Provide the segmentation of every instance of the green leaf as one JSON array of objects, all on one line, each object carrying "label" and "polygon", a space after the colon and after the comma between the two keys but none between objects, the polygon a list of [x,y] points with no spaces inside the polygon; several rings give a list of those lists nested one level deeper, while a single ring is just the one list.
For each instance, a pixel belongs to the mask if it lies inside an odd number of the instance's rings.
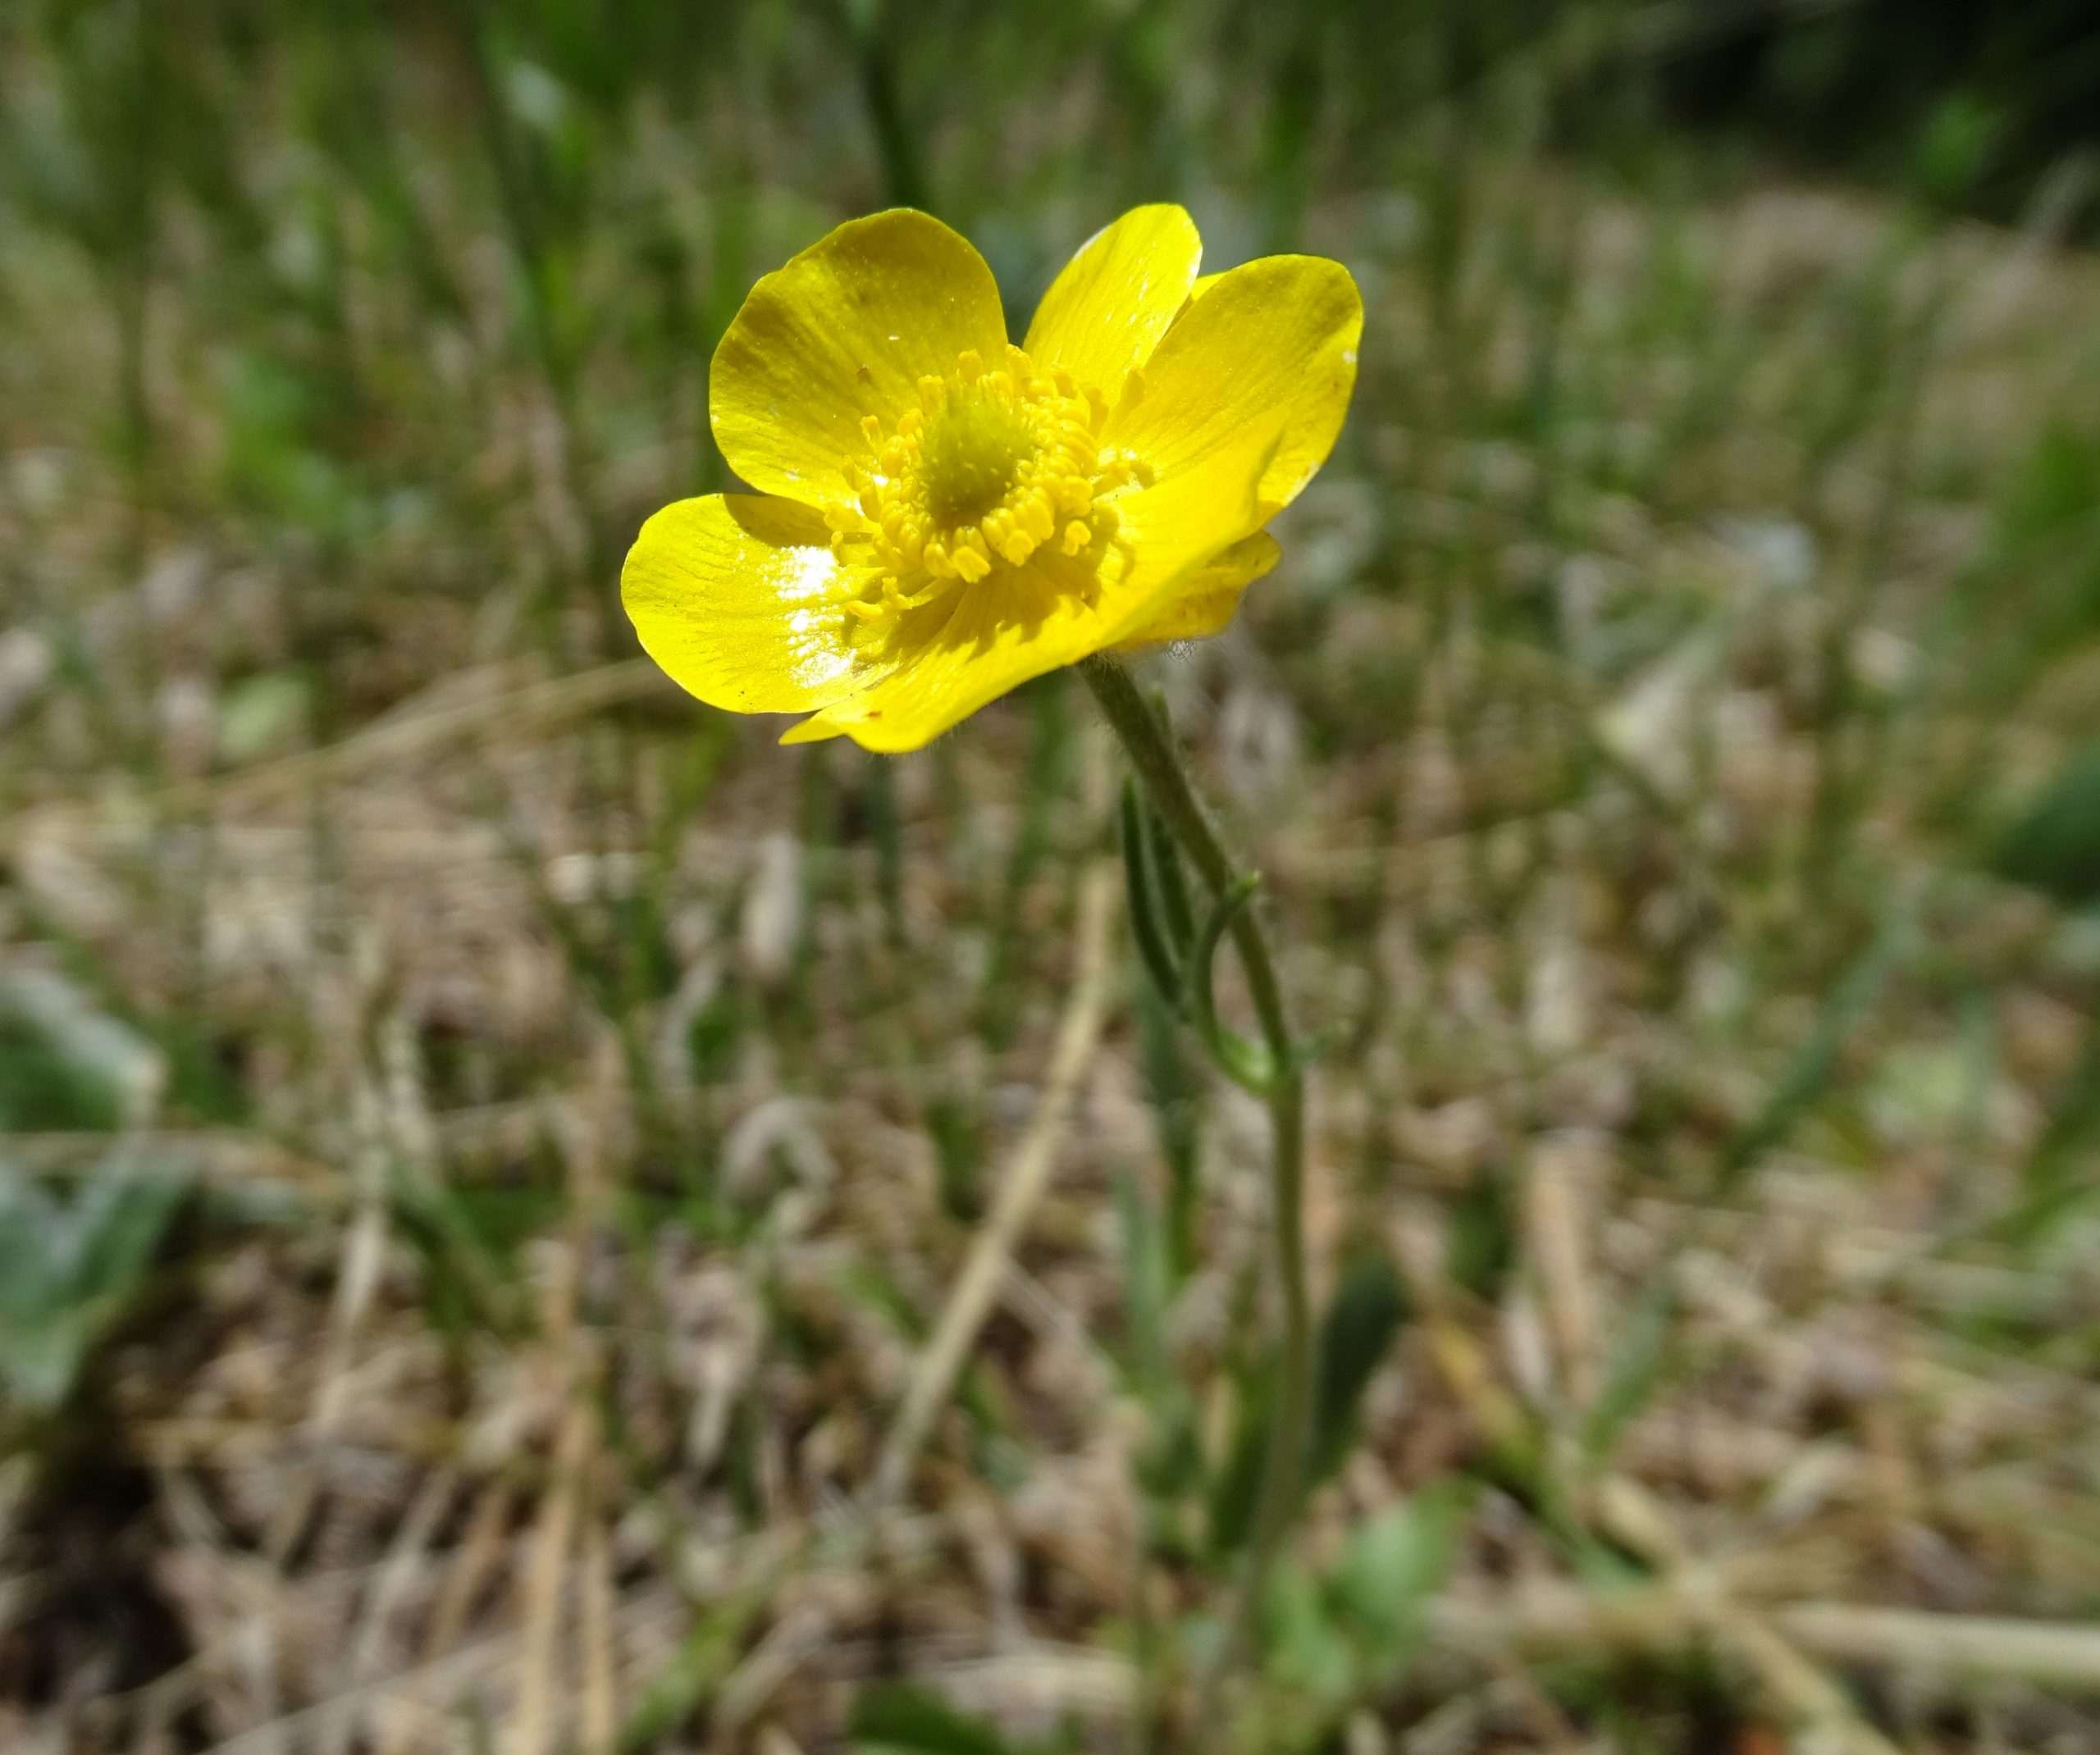
[{"label": "green leaf", "polygon": [[156,1045],[131,1025],[109,1014],[98,998],[72,979],[41,968],[16,970],[0,982],[0,1129],[76,1128],[110,1132],[127,1122],[144,1122],[157,1108],[167,1082],[166,1059]]},{"label": "green leaf", "polygon": [[2006,879],[2041,891],[2066,906],[2081,907],[2100,901],[2100,740],[2079,751],[2029,803],[2003,836],[1991,856],[1992,868]]},{"label": "green leaf", "polygon": [[1250,899],[1259,883],[1258,873],[1238,878],[1217,896],[1191,950],[1186,969],[1186,987],[1192,1025],[1216,1065],[1252,1094],[1266,1096],[1275,1081],[1277,1071],[1266,1048],[1239,1037],[1218,1019],[1215,1003],[1213,969],[1217,949],[1232,919]]},{"label": "green leaf", "polygon": [[1251,1374],[1242,1380],[1239,1416],[1223,1465],[1213,1479],[1208,1508],[1208,1534],[1214,1553],[1222,1558],[1243,1548],[1250,1533],[1264,1468],[1271,1397],[1266,1378]]},{"label": "green leaf", "polygon": [[68,1199],[61,1199],[20,1174],[0,1166],[0,1384],[17,1403],[34,1412],[50,1412],[66,1399],[93,1346],[124,1314],[144,1283],[153,1255],[188,1187],[185,1178],[162,1172],[144,1172],[114,1158],[106,1160]]},{"label": "green leaf", "polygon": [[1279,1566],[1270,1580],[1262,1607],[1265,1664],[1276,1680],[1326,1702],[1339,1703],[1352,1693],[1354,1680],[1354,1655],[1349,1641],[1329,1610],[1325,1597],[1311,1575],[1298,1566]]},{"label": "green leaf", "polygon": [[1136,1176],[1125,1170],[1116,1178],[1115,1188],[1119,1219],[1130,1353],[1129,1367],[1134,1379],[1149,1391],[1161,1382],[1166,1370],[1165,1315],[1170,1294],[1171,1271],[1166,1239],[1157,1212]]},{"label": "green leaf", "polygon": [[1140,987],[1136,1009],[1147,1084],[1168,1178],[1165,1227],[1172,1283],[1177,1285],[1195,1268],[1202,1124],[1205,1087],[1198,1071],[1184,1053],[1170,1009],[1149,982]]},{"label": "green leaf", "polygon": [[2010,1212],[2000,1216],[1991,1227],[1992,1234],[2006,1242],[2030,1245],[2085,1209],[2097,1193],[2091,1177],[2084,1170],[2096,1143],[2100,1142],[2100,1017],[2088,1023],[2084,1046],[2079,1059],[2052,1097],[2046,1122],[2023,1168],[2024,1195]]},{"label": "green leaf", "polygon": [[1761,1109],[1723,1150],[1719,1178],[1723,1189],[1734,1184],[1769,1151],[1782,1143],[1801,1117],[1825,1094],[1837,1077],[1846,1044],[1879,1001],[1888,981],[1904,960],[1911,943],[1913,923],[1908,908],[1899,902],[1888,909],[1879,931],[1828,992],[1810,1031],[1792,1055]]},{"label": "green leaf", "polygon": [[104,1082],[81,1071],[39,1031],[23,1020],[0,1010],[0,1128],[10,1131],[116,1130],[122,1123],[120,1103]]},{"label": "green leaf", "polygon": [[1183,997],[1183,974],[1171,954],[1162,927],[1157,901],[1147,813],[1140,804],[1135,782],[1125,778],[1121,805],[1121,844],[1133,935],[1156,991],[1169,1008],[1179,1010]]},{"label": "green leaf", "polygon": [[2006,134],[2006,118],[1988,98],[1974,90],[1956,90],[1940,99],[1929,113],[1915,147],[1915,171],[1920,190],[1928,202],[1950,210],[1958,209],[1987,172]]},{"label": "green leaf", "polygon": [[874,1755],[1011,1755],[1011,1747],[993,1726],[959,1712],[933,1692],[906,1682],[882,1682],[863,1689],[855,1703],[847,1734],[853,1748]]},{"label": "green leaf", "polygon": [[617,1740],[622,1755],[636,1755],[659,1746],[668,1734],[689,1721],[708,1703],[743,1651],[751,1625],[771,1601],[770,1580],[762,1575],[759,1584],[745,1585],[699,1617],[678,1647],[644,1687]]},{"label": "green leaf", "polygon": [[1459,1484],[1446,1480],[1377,1514],[1352,1530],[1332,1574],[1331,1589],[1338,1608],[1363,1639],[1367,1655],[1384,1675],[1411,1659],[1421,1638],[1426,1603],[1449,1574],[1468,1499]]},{"label": "green leaf", "polygon": [[1194,933],[1194,917],[1189,890],[1179,851],[1166,826],[1157,813],[1147,808],[1148,841],[1153,855],[1153,874],[1161,905],[1162,922],[1177,952],[1185,956]]},{"label": "green leaf", "polygon": [[1449,1215],[1446,1265],[1452,1280],[1477,1297],[1492,1302],[1498,1297],[1502,1282],[1518,1257],[1517,1214],[1513,1192],[1508,1172],[1498,1165],[1484,1168],[1452,1205]]},{"label": "green leaf", "polygon": [[935,1147],[938,1184],[943,1210],[950,1217],[966,1224],[974,1223],[982,1214],[984,1206],[983,1168],[986,1155],[983,1119],[973,1098],[938,1092],[928,1099],[924,1113],[926,1129]]},{"label": "green leaf", "polygon": [[1614,1346],[1605,1381],[1584,1423],[1582,1442],[1585,1451],[1594,1460],[1605,1457],[1626,1425],[1645,1406],[1665,1376],[1671,1360],[1674,1293],[1671,1280],[1662,1275],[1649,1283]]},{"label": "green leaf", "polygon": [[[534,1221],[546,1223],[552,1197],[537,1188],[470,1192],[423,1174],[398,1161],[389,1165],[388,1191],[400,1234],[424,1259],[423,1283],[433,1318],[441,1328],[461,1334],[478,1324],[501,1329],[518,1318],[519,1306],[504,1242],[516,1240]],[[523,1211],[509,1226],[493,1225],[492,1196]]]},{"label": "green leaf", "polygon": [[1324,1320],[1320,1336],[1313,1404],[1312,1482],[1324,1479],[1340,1463],[1354,1437],[1358,1414],[1363,1393],[1410,1311],[1405,1288],[1390,1261],[1381,1256],[1365,1256],[1355,1262],[1344,1274]]}]

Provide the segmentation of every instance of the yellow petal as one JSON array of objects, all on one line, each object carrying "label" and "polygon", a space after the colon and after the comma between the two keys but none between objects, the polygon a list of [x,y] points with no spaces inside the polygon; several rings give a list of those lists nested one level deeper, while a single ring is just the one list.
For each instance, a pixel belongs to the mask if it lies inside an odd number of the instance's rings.
[{"label": "yellow petal", "polygon": [[1125,648],[1207,637],[1221,631],[1233,620],[1247,585],[1272,570],[1281,558],[1281,549],[1266,531],[1258,531],[1189,574],[1150,619],[1116,642]]},{"label": "yellow petal", "polygon": [[868,461],[871,446],[861,423],[870,413],[888,426],[915,400],[919,378],[952,372],[965,349],[997,359],[1007,340],[999,294],[992,272],[969,242],[938,221],[911,209],[895,209],[845,223],[755,285],[715,352],[710,377],[710,411],[715,439],[730,467],[751,486],[814,504],[835,504],[852,496],[844,471],[850,460]]},{"label": "yellow petal", "polygon": [[1140,395],[1119,403],[1103,437],[1107,444],[1130,448],[1166,477],[1169,472],[1212,462],[1220,452],[1257,443],[1274,446],[1258,490],[1262,521],[1293,499],[1324,461],[1339,433],[1353,389],[1362,323],[1362,301],[1346,268],[1320,257],[1279,256],[1259,259],[1207,280],[1144,365]]},{"label": "yellow petal", "polygon": [[984,705],[1029,679],[1119,644],[1180,602],[1184,588],[1225,584],[1230,568],[1253,564],[1248,577],[1266,570],[1258,539],[1221,557],[1218,531],[1244,526],[1254,506],[1253,489],[1270,454],[1266,448],[1249,456],[1224,458],[1116,502],[1125,516],[1113,554],[1098,572],[1054,551],[1040,550],[1026,563],[908,615],[883,653],[883,668],[783,736],[783,742],[810,741],[844,733],[870,750],[896,753],[920,748]]},{"label": "yellow petal", "polygon": [[837,700],[862,681],[867,662],[848,644],[847,620],[830,596],[837,566],[822,517],[792,500],[737,494],[687,499],[666,507],[648,519],[627,558],[622,574],[622,597],[645,650],[682,687],[711,705],[741,712],[804,712]]},{"label": "yellow petal", "polygon": [[1063,556],[1039,554],[1025,566],[999,576],[998,590],[965,590],[914,616],[903,630],[890,673],[789,731],[782,741],[800,743],[844,733],[871,750],[897,753],[918,749],[994,699],[1033,677],[1075,662],[1107,644],[1101,603],[1087,600],[1084,571]]},{"label": "yellow petal", "polygon": [[1028,563],[908,614],[882,650],[882,667],[782,739],[796,744],[845,734],[871,750],[898,753],[920,748],[979,708],[1031,678],[1118,644],[1179,601],[1184,588],[1207,578],[1209,563],[1239,565],[1260,556],[1258,545],[1242,544],[1229,563],[1219,550],[1254,517],[1254,489],[1273,452],[1273,445],[1221,450],[1144,490],[1116,499],[1121,522],[1110,554],[1098,570],[1052,550],[1039,550]]},{"label": "yellow petal", "polygon": [[1081,383],[1097,386],[1112,398],[1119,393],[1127,372],[1148,358],[1189,296],[1200,263],[1201,242],[1190,216],[1179,205],[1157,204],[1133,209],[1092,237],[1063,268],[1039,305],[1024,346],[1044,369],[1063,367]]},{"label": "yellow petal", "polygon": [[1103,645],[1130,640],[1177,601],[1202,568],[1256,530],[1264,517],[1256,492],[1275,455],[1280,430],[1272,420],[1266,427],[1253,426],[1180,463],[1146,488],[1120,495],[1112,503],[1120,519],[1112,551],[1100,570],[1099,604],[1104,623]]}]

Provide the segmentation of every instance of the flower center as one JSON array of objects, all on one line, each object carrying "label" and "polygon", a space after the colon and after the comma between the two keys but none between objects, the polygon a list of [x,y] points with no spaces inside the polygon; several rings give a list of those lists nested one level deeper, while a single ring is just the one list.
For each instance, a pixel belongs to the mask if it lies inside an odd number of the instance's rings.
[{"label": "flower center", "polygon": [[1043,374],[1020,348],[1008,346],[1001,367],[988,372],[975,350],[963,351],[952,373],[920,380],[918,407],[906,408],[890,430],[872,415],[862,422],[873,454],[846,467],[857,499],[829,513],[840,567],[839,596],[847,610],[865,621],[882,621],[1029,561],[1043,548],[1078,562],[1089,577],[1116,538],[1116,513],[1103,499],[1133,481],[1148,485],[1153,472],[1136,459],[1102,453],[1098,437],[1109,409],[1107,398],[1092,385],[1083,391],[1063,370]]},{"label": "flower center", "polygon": [[924,422],[920,438],[919,470],[928,511],[938,524],[951,529],[975,522],[1002,504],[1025,464],[1038,454],[1042,446],[1025,409],[980,379],[943,402]]}]

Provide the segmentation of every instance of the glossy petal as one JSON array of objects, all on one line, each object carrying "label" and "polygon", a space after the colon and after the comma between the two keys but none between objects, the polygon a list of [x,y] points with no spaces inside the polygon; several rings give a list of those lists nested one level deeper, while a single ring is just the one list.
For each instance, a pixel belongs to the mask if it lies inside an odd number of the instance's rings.
[{"label": "glossy petal", "polygon": [[812,741],[843,733],[871,750],[897,753],[918,749],[990,701],[1034,677],[1075,662],[1105,645],[1102,609],[1082,595],[1085,580],[1073,563],[1052,554],[1002,576],[998,591],[965,590],[910,617],[892,652],[889,674],[789,731],[783,742]]},{"label": "glossy petal", "polygon": [[740,712],[802,712],[827,705],[860,683],[865,663],[847,644],[847,619],[829,599],[836,568],[822,517],[797,503],[772,497],[737,495],[687,499],[664,508],[648,520],[624,562],[622,597],[645,650],[681,686],[709,704]]},{"label": "glossy petal", "polygon": [[865,681],[783,737],[783,742],[810,741],[844,733],[870,750],[896,753],[919,748],[981,707],[1027,680],[1130,639],[1133,629],[1148,627],[1192,585],[1221,585],[1226,572],[1209,573],[1214,560],[1227,568],[1259,556],[1258,545],[1244,544],[1229,563],[1219,555],[1221,531],[1243,526],[1254,509],[1254,489],[1269,453],[1265,449],[1249,455],[1221,456],[1120,502],[1125,536],[1097,574],[1058,554],[1040,553],[1023,568],[998,575],[994,589],[963,590],[908,618]]},{"label": "glossy petal", "polygon": [[1273,417],[1267,423],[1251,424],[1165,470],[1152,486],[1121,495],[1114,503],[1120,518],[1116,549],[1102,568],[1101,605],[1107,627],[1103,644],[1116,644],[1134,637],[1176,602],[1203,569],[1257,530],[1264,515],[1257,493],[1276,454],[1281,429]]},{"label": "glossy petal", "polygon": [[1112,399],[1119,394],[1128,372],[1148,358],[1189,297],[1200,264],[1201,242],[1194,222],[1179,205],[1162,204],[1134,208],[1087,241],[1061,271],[1038,307],[1024,346],[1039,366],[1068,369],[1080,383],[1098,386]]},{"label": "glossy petal", "polygon": [[1141,395],[1120,403],[1104,435],[1109,444],[1126,446],[1152,463],[1161,476],[1212,462],[1218,454],[1258,442],[1273,448],[1258,487],[1262,522],[1293,499],[1325,459],[1340,431],[1354,385],[1363,313],[1360,296],[1346,268],[1325,258],[1281,256],[1262,258],[1211,278],[1189,302],[1144,367]]},{"label": "glossy petal", "polygon": [[1234,619],[1246,586],[1273,569],[1282,556],[1280,546],[1266,531],[1258,531],[1189,574],[1149,620],[1121,638],[1118,645],[1127,648],[1207,637],[1221,631]]},{"label": "glossy petal", "polygon": [[710,408],[714,437],[730,467],[755,488],[821,506],[851,497],[844,466],[870,451],[860,423],[870,413],[888,423],[915,399],[919,377],[951,372],[965,349],[996,360],[1007,340],[998,287],[989,268],[968,241],[929,215],[899,208],[846,223],[756,285],[718,347],[710,370]]}]

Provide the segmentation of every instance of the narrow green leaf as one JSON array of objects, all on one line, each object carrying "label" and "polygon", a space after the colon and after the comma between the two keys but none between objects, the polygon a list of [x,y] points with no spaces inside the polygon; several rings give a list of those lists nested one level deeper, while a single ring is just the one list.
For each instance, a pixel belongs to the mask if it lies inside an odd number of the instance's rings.
[{"label": "narrow green leaf", "polygon": [[1194,1269],[1202,1128],[1206,1086],[1183,1048],[1173,1014],[1150,983],[1142,986],[1136,1006],[1144,1069],[1168,1178],[1165,1224],[1172,1281],[1177,1284]]},{"label": "narrow green leaf", "polygon": [[1460,1483],[1446,1479],[1376,1514],[1351,1531],[1335,1568],[1330,1589],[1338,1609],[1360,1637],[1381,1681],[1390,1681],[1394,1672],[1412,1657],[1422,1635],[1425,1605],[1449,1575],[1468,1497]]},{"label": "narrow green leaf", "polygon": [[2053,1095],[2044,1125],[2023,1167],[2024,1198],[1993,1225],[1993,1233],[2006,1241],[2031,1243],[2089,1205],[2099,1192],[2085,1168],[2100,1137],[2100,1018],[2088,1023],[2084,1046],[2079,1059]]},{"label": "narrow green leaf", "polygon": [[1609,1364],[1605,1381],[1583,1425],[1582,1448],[1593,1461],[1605,1459],[1625,1426],[1644,1407],[1665,1378],[1671,1357],[1675,1292],[1667,1275],[1650,1281],[1616,1340]]},{"label": "narrow green leaf", "polygon": [[1354,1682],[1354,1652],[1315,1580],[1301,1566],[1287,1565],[1278,1567],[1270,1580],[1262,1607],[1262,1625],[1265,1665],[1275,1680],[1332,1705],[1347,1698]]},{"label": "narrow green leaf", "polygon": [[623,1755],[636,1755],[659,1745],[666,1735],[687,1723],[706,1706],[739,1656],[749,1629],[771,1596],[769,1589],[746,1585],[700,1616],[676,1651],[643,1687],[639,1700],[619,1731],[617,1744]]},{"label": "narrow green leaf", "polygon": [[1991,866],[2002,878],[2043,892],[2066,906],[2081,907],[2100,900],[2100,740],[2080,750],[2028,804],[1993,850]]},{"label": "narrow green leaf", "polygon": [[1720,1166],[1720,1183],[1724,1189],[1733,1185],[1769,1151],[1783,1142],[1798,1119],[1827,1092],[1838,1075],[1843,1051],[1853,1032],[1873,1008],[1907,952],[1911,937],[1910,913],[1900,906],[1890,909],[1876,934],[1832,988],[1806,1037],[1799,1044],[1759,1112],[1724,1149]]},{"label": "narrow green leaf", "polygon": [[1160,903],[1162,925],[1177,956],[1184,960],[1189,955],[1194,931],[1193,908],[1180,855],[1169,830],[1156,812],[1146,807],[1147,846],[1151,858],[1150,873]]},{"label": "narrow green leaf", "polygon": [[1125,1171],[1116,1177],[1115,1189],[1120,1225],[1125,1307],[1130,1329],[1130,1370],[1139,1382],[1148,1384],[1157,1382],[1165,1368],[1165,1314],[1169,1290],[1167,1251],[1158,1216],[1137,1177]]},{"label": "narrow green leaf", "polygon": [[1178,1011],[1182,1003],[1184,982],[1162,933],[1152,883],[1152,862],[1148,854],[1146,814],[1139,802],[1134,782],[1126,777],[1121,801],[1121,844],[1133,935],[1155,988],[1167,1005]]},{"label": "narrow green leaf", "polygon": [[1271,1401],[1271,1387],[1264,1377],[1250,1375],[1242,1380],[1242,1399],[1239,1418],[1222,1466],[1212,1478],[1208,1513],[1209,1543],[1215,1556],[1223,1559],[1243,1548],[1250,1534],[1264,1469]]},{"label": "narrow green leaf", "polygon": [[1276,1071],[1267,1052],[1227,1028],[1217,1017],[1214,992],[1214,962],[1220,940],[1236,914],[1245,905],[1259,884],[1258,874],[1249,873],[1236,880],[1217,897],[1190,951],[1188,990],[1191,1023],[1216,1064],[1236,1083],[1258,1096],[1267,1096]]},{"label": "narrow green leaf", "polygon": [[12,1400],[34,1411],[49,1412],[66,1400],[94,1345],[124,1315],[144,1286],[155,1251],[189,1186],[185,1176],[138,1169],[114,1157],[104,1160],[70,1197],[62,1199],[4,1166],[0,1166],[0,1385]]},{"label": "narrow green leaf", "polygon": [[1498,1299],[1501,1285],[1518,1254],[1516,1206],[1509,1176],[1505,1168],[1491,1165],[1482,1169],[1451,1205],[1449,1219],[1446,1265],[1452,1280],[1475,1295],[1491,1302]]},{"label": "narrow green leaf", "polygon": [[874,1755],[1011,1755],[1011,1747],[997,1730],[980,1720],[961,1712],[932,1692],[906,1682],[881,1682],[863,1689],[854,1704],[848,1734],[854,1748]]},{"label": "narrow green leaf", "polygon": [[1358,1260],[1344,1275],[1322,1325],[1314,1393],[1312,1481],[1324,1479],[1340,1463],[1354,1438],[1363,1394],[1409,1312],[1406,1290],[1393,1265],[1383,1256],[1367,1256]]},{"label": "narrow green leaf", "polygon": [[[1144,809],[1148,829],[1148,847],[1152,859],[1152,876],[1162,907],[1162,923],[1178,957],[1186,961],[1194,930],[1194,914],[1178,849],[1170,831],[1148,800]],[[1171,744],[1173,735],[1163,691],[1155,687],[1150,693],[1151,705]]]}]

